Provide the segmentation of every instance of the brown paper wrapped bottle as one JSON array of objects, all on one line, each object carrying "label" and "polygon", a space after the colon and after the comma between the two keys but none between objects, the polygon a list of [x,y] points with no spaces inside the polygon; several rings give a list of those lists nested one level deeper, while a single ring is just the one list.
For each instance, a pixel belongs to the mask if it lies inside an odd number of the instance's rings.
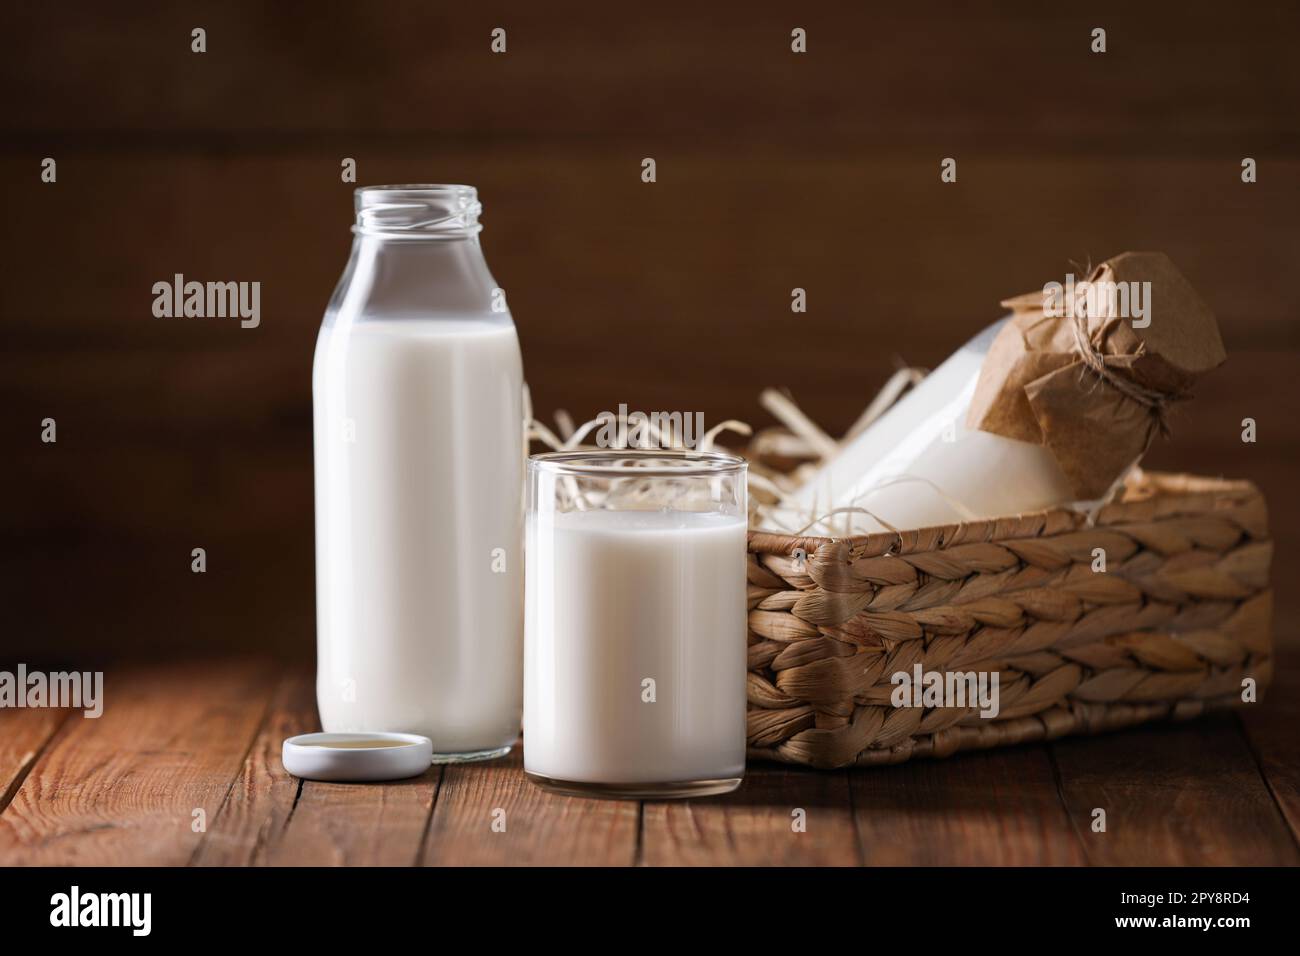
[{"label": "brown paper wrapped bottle", "polygon": [[966,420],[969,427],[1048,448],[1063,472],[1077,501],[1102,499],[1144,454],[1157,434],[1166,431],[1168,407],[1189,397],[1194,382],[1227,358],[1213,313],[1164,253],[1126,253],[1102,263],[1078,286],[1058,284],[1003,302],[1014,314],[995,339],[985,360]]},{"label": "brown paper wrapped bottle", "polygon": [[866,429],[846,443],[812,478],[782,501],[781,509],[804,532],[841,534],[925,527],[1073,505],[1090,509],[1106,499],[1166,425],[1169,406],[1187,397],[1194,382],[1225,359],[1215,317],[1166,256],[1158,253],[1126,253],[1102,263],[1077,285],[1072,278],[1002,303],[1013,313],[973,338]]}]

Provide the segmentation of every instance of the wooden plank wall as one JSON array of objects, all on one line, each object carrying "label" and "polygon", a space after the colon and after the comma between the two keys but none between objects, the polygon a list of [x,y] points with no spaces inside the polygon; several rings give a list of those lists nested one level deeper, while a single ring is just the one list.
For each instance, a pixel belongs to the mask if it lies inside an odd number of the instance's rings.
[{"label": "wooden plank wall", "polygon": [[[6,451],[0,575],[10,625],[0,630],[0,656],[47,660],[255,649],[306,659],[313,630],[309,367],[319,317],[347,254],[351,194],[338,175],[343,156],[357,159],[360,181],[471,181],[483,192],[486,254],[517,315],[535,407],[587,416],[619,404],[770,422],[755,401],[761,387],[784,384],[831,431],[848,426],[898,360],[931,365],[997,314],[997,300],[1129,247],[1167,250],[1217,309],[1232,359],[1175,422],[1176,437],[1151,455],[1152,465],[1257,479],[1271,498],[1281,577],[1300,573],[1292,476],[1300,445],[1294,264],[1300,256],[1300,73],[1292,47],[1300,19],[1295,4],[942,5],[930,3],[833,9],[760,3],[723,11],[688,3],[434,6],[422,3],[116,5],[53,1],[9,10],[0,79],[6,280],[0,287],[0,438]],[[263,282],[263,324],[153,319],[151,285],[179,272],[194,278]],[[208,574],[189,573],[190,548],[208,548]],[[789,52],[792,27],[808,30],[809,54]],[[940,184],[939,161],[958,159],[958,183]],[[1088,52],[1092,27],[1107,28],[1108,52]],[[1259,182],[1240,183],[1242,157],[1258,159]],[[1239,422],[1258,419],[1259,443],[1242,445]],[[58,445],[38,441],[44,417],[58,420]],[[808,290],[809,312],[790,313],[790,289]],[[207,29],[208,53],[190,53],[190,29]],[[667,835],[680,823],[667,811],[645,825]],[[58,183],[40,183],[39,162],[57,158]],[[490,29],[507,29],[507,53],[489,52]],[[657,159],[658,183],[640,182],[640,160]]]}]

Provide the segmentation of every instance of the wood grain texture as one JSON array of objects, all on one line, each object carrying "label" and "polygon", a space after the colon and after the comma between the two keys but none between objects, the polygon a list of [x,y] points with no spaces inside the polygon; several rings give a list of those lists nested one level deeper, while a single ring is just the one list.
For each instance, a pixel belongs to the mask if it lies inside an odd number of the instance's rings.
[{"label": "wood grain texture", "polygon": [[[1296,118],[1288,107],[1300,94],[1288,42],[1300,25],[1292,5],[1257,5],[1244,16],[1226,17],[1215,3],[1108,5],[1103,11],[1017,2],[990,8],[927,0],[889,7],[792,8],[780,3],[748,3],[739,11],[707,10],[683,1],[612,7],[585,0],[534,6],[491,2],[458,8],[395,0],[360,6],[337,0],[313,3],[310,17],[290,5],[225,4],[192,9],[154,1],[123,10],[67,0],[15,9],[9,29],[25,39],[0,66],[0,77],[14,104],[9,124],[26,133],[66,130],[184,135],[239,131],[241,144],[294,134],[355,130],[370,137],[438,136],[493,143],[512,136],[621,136],[641,139],[812,136],[817,146],[844,139],[877,144],[1007,144],[1011,149],[1210,150],[1226,141],[1295,149]],[[1090,53],[1090,31],[1101,22],[1109,32],[1106,55]],[[208,32],[208,53],[190,53],[190,29],[200,23]],[[508,31],[507,53],[492,55],[489,32],[499,25]],[[808,30],[808,54],[791,54],[791,28]],[[83,80],[48,84],[49,71]]]},{"label": "wood grain texture", "polygon": [[847,866],[863,861],[854,827],[848,771],[822,772],[751,763],[740,789],[726,796],[699,800],[647,802],[643,808],[641,863],[653,866]]},{"label": "wood grain texture", "polygon": [[[1115,866],[1219,866],[1294,865],[1300,862],[1300,853],[1233,716],[1220,713],[1188,724],[1153,725],[1096,737],[1063,739],[1052,744],[1062,795],[1091,864]],[[1096,833],[1091,830],[1095,807],[1106,810],[1106,832]]]},{"label": "wood grain texture", "polygon": [[287,737],[319,731],[313,679],[305,669],[296,668],[278,681],[264,719],[228,794],[211,820],[190,861],[191,865],[247,866],[265,864],[270,853],[278,848],[284,837],[284,830],[297,805],[303,782],[285,770],[281,761],[282,744]]},{"label": "wood grain texture", "polygon": [[273,866],[411,866],[418,862],[420,845],[439,786],[441,768],[435,766],[419,777],[384,783],[348,784],[303,780],[293,806],[279,829],[269,832],[258,862]]},{"label": "wood grain texture", "polygon": [[[645,803],[586,800],[549,795],[525,780],[519,750],[503,761],[434,769],[413,781],[366,786],[301,782],[283,772],[278,756],[282,738],[316,727],[310,674],[299,667],[277,682],[262,664],[123,668],[108,675],[105,716],[97,721],[46,711],[0,711],[0,776],[14,800],[0,811],[0,865],[632,865],[1240,865],[1300,863],[1292,825],[1296,810],[1294,705],[1279,694],[1295,686],[1294,656],[1282,655],[1278,696],[1242,716],[1251,745],[1231,716],[881,768],[828,772],[753,763],[740,790],[723,798]],[[1093,807],[1107,809],[1107,833],[1091,832]],[[206,834],[191,827],[195,807],[207,812]],[[791,826],[802,809],[803,831]]]},{"label": "wood grain texture", "polygon": [[436,767],[421,777],[392,783],[344,785],[302,780],[286,772],[281,761],[281,745],[286,737],[319,730],[313,677],[299,665],[279,681],[264,720],[235,781],[190,862],[195,865],[352,866],[401,866],[415,863],[441,773]]},{"label": "wood grain texture", "polygon": [[635,802],[578,799],[550,794],[531,784],[523,774],[521,749],[517,746],[506,758],[481,764],[447,765],[423,850],[422,862],[426,865],[450,866],[475,865],[619,866],[631,864],[635,858],[638,829],[638,806]]},{"label": "wood grain texture", "polygon": [[[658,182],[640,182],[641,151],[597,143],[522,142],[493,152],[444,141],[425,150],[373,147],[357,157],[361,183],[460,178],[475,183],[483,200],[484,250],[521,329],[530,376],[550,354],[618,354],[617,344],[634,340],[645,352],[623,355],[624,369],[668,372],[665,389],[700,364],[656,366],[659,359],[693,353],[680,345],[693,342],[719,376],[822,362],[884,375],[895,352],[921,364],[943,357],[999,314],[999,301],[1128,248],[1166,250],[1220,316],[1229,353],[1256,345],[1298,344],[1286,270],[1300,249],[1300,239],[1289,226],[1300,212],[1300,158],[1271,157],[1255,184],[1242,184],[1236,158],[1051,155],[1029,159],[1000,151],[961,154],[958,182],[941,184],[935,155],[897,150],[810,150],[798,142],[747,151],[741,163],[726,145],[695,144],[657,152]],[[107,353],[118,360],[102,372],[111,381],[63,382],[69,394],[112,387],[124,400],[165,389],[177,398],[176,416],[242,422],[267,410],[256,398],[295,369],[305,373],[323,310],[347,258],[353,187],[338,180],[338,150],[308,144],[284,153],[76,151],[61,158],[58,184],[41,184],[37,156],[0,151],[11,220],[26,241],[9,247],[11,266],[26,276],[0,303],[13,346]],[[229,319],[154,318],[152,285],[175,275],[262,282],[261,325],[250,330]],[[808,312],[790,312],[791,288],[808,290]],[[761,342],[784,335],[781,355],[765,358]],[[201,397],[224,391],[226,416]],[[69,277],[69,261],[95,263]],[[845,348],[860,352],[852,367],[840,354]]]},{"label": "wood grain texture", "polygon": [[297,802],[283,829],[264,849],[261,862],[276,866],[409,866],[415,864],[438,786],[440,770],[435,767],[421,777],[388,783],[360,785],[304,781]]},{"label": "wood grain texture", "polygon": [[[1259,702],[1242,710],[1238,716],[1268,789],[1290,829],[1293,839],[1300,843],[1300,650],[1294,642],[1289,642],[1279,655],[1274,683],[1261,697]],[[1294,627],[1288,627],[1293,618],[1283,623],[1283,628],[1294,634]]]},{"label": "wood grain texture", "polygon": [[62,709],[43,708],[39,709],[0,709],[0,814],[9,805],[39,756],[69,717],[71,712]]},{"label": "wood grain texture", "polygon": [[109,670],[105,675],[103,716],[95,720],[75,716],[41,756],[0,818],[0,865],[185,865],[201,840],[194,828],[196,809],[212,819],[228,793],[264,713],[271,686],[259,665],[245,662]]},{"label": "wood grain texture", "polygon": [[1088,860],[1063,805],[1045,747],[1038,745],[962,755],[944,761],[923,761],[853,773],[852,777],[854,812],[865,861],[872,865],[903,866],[1015,866],[1082,865]]}]

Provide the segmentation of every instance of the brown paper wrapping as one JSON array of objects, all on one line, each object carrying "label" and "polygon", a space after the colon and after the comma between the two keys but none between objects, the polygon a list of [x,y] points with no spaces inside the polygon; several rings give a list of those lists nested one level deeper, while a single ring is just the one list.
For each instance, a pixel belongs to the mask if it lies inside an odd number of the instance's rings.
[{"label": "brown paper wrapping", "polygon": [[[1090,301],[1081,282],[1073,296],[1049,297],[1046,291],[1025,294],[1003,302],[1014,314],[996,337],[985,360],[967,419],[968,427],[1048,447],[1080,501],[1102,499],[1147,450],[1156,433],[1164,431],[1167,405],[1187,398],[1194,382],[1226,359],[1214,314],[1164,254],[1126,252],[1097,266],[1086,280],[1087,284],[1149,282],[1149,296],[1143,296],[1149,326],[1137,328],[1107,296],[1100,294]],[[1085,358],[1075,324],[1093,353]]]}]

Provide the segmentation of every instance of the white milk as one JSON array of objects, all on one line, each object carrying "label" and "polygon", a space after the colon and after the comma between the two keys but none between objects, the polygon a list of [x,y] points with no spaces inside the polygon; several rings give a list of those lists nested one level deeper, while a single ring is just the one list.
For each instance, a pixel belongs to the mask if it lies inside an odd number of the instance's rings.
[{"label": "white milk", "polygon": [[[630,784],[739,778],[744,770],[746,709],[746,518],[715,513],[602,511],[536,514],[529,517],[524,738],[526,771],[551,778],[582,783]],[[645,679],[654,679],[655,702],[643,701]]]},{"label": "white milk", "polygon": [[492,750],[510,745],[518,735],[521,706],[522,441],[521,362],[514,326],[504,318],[364,320],[336,325],[328,318],[318,340],[313,373],[317,526],[318,704],[326,732],[385,731],[416,733],[432,738],[435,755]]}]

